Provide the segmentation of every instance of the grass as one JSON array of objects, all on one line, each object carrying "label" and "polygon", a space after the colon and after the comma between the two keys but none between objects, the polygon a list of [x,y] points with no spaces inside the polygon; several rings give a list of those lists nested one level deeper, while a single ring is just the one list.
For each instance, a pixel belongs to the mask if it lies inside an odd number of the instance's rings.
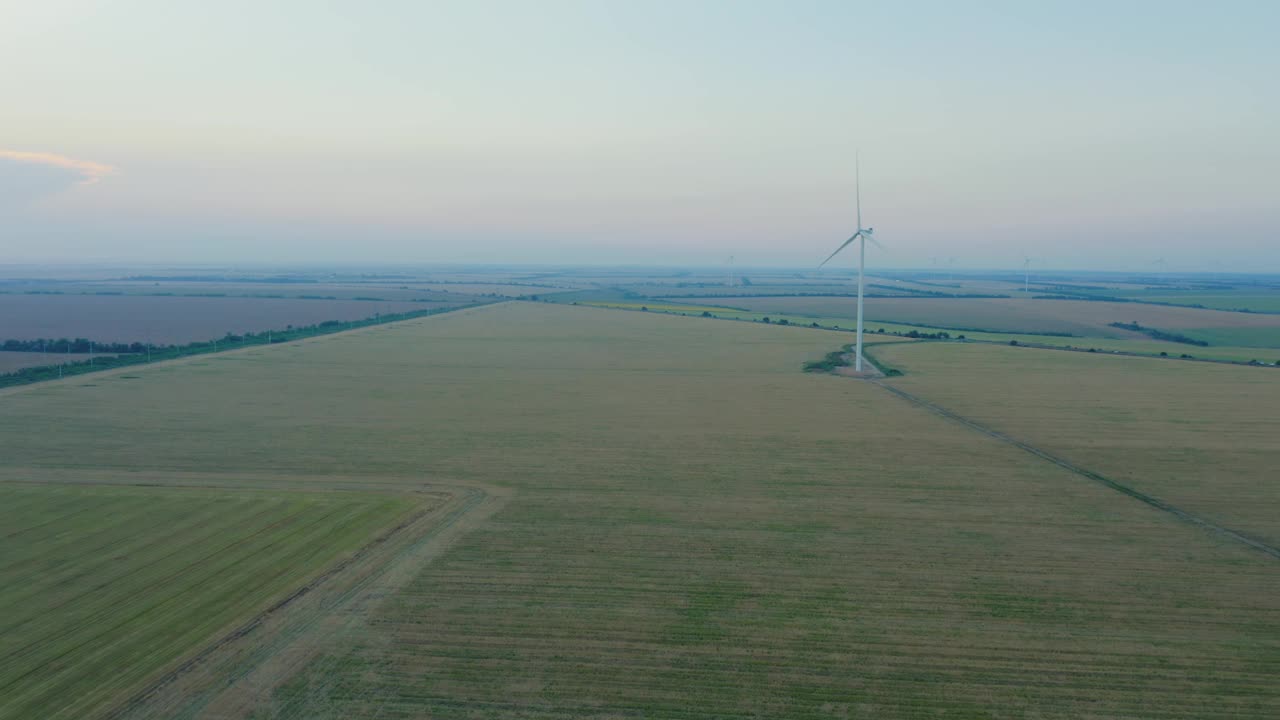
[{"label": "grass", "polygon": [[314,324],[330,320],[349,321],[386,314],[454,306],[449,303],[378,302],[354,300],[311,300],[294,298],[210,297],[172,297],[129,295],[48,295],[0,294],[0,312],[6,319],[0,339],[76,338],[82,337],[101,342],[139,342],[159,344],[182,344],[220,338],[227,335]]},{"label": "grass", "polygon": [[[942,325],[908,324],[870,320],[865,323],[866,332],[877,339],[889,339],[876,333],[883,329],[887,334],[916,332],[925,333],[947,332],[954,338],[962,335],[968,340],[985,342],[1033,344],[1066,349],[1077,349],[1159,356],[1179,357],[1184,354],[1200,359],[1247,363],[1253,360],[1273,364],[1280,361],[1280,357],[1263,349],[1280,346],[1280,329],[1262,328],[1233,328],[1189,329],[1178,333],[1210,342],[1207,348],[1180,343],[1154,340],[1139,333],[1118,331],[1114,328],[1097,329],[1097,332],[1113,332],[1125,337],[1106,337],[1095,334],[1083,336],[1048,335],[1031,332],[1002,332],[975,330],[960,330]],[[744,320],[759,320],[766,316],[775,321],[785,318],[791,324],[805,326],[816,323],[824,327],[837,326],[848,331],[854,323],[848,298],[827,298],[844,314],[832,316],[765,313],[719,307],[713,312],[717,317]],[[867,303],[880,301],[874,298]],[[733,298],[737,302],[744,298]]]},{"label": "grass", "polygon": [[[0,526],[6,534],[0,567],[0,718],[87,718],[199,644],[263,608],[345,552],[353,550],[406,508],[407,502],[389,496],[336,494],[22,484],[0,482]],[[22,479],[21,472],[5,471],[6,480]]]},{"label": "grass", "polygon": [[94,387],[48,384],[6,394],[0,416],[0,453],[10,465],[88,474],[100,468],[279,473],[316,481],[339,475],[405,488],[436,479],[501,486],[511,499],[377,605],[367,629],[302,666],[254,707],[254,717],[671,717],[1268,717],[1280,712],[1275,676],[1280,625],[1280,578],[1273,560],[1176,521],[1028,455],[904,403],[871,383],[801,372],[801,366],[848,342],[848,337],[801,328],[539,303],[497,305],[179,365],[138,368],[135,381],[100,377]]},{"label": "grass", "polygon": [[1263,313],[1280,313],[1280,293],[1260,294],[1240,294],[1227,292],[1218,294],[1197,294],[1143,295],[1142,299],[1157,302],[1164,302],[1183,305],[1194,305],[1223,310],[1246,310]]},{"label": "grass", "polygon": [[[618,310],[641,311],[678,315],[702,317],[704,312],[709,313],[715,319],[786,324],[830,330],[853,331],[855,323],[852,319],[842,325],[828,317],[809,316],[783,313],[765,313],[724,306],[693,304],[673,304],[660,302],[635,301],[590,300],[575,303],[582,306]],[[918,327],[899,326],[904,333],[914,330],[923,331]],[[867,325],[867,332],[871,332],[871,326]],[[888,337],[881,340],[891,341]]]},{"label": "grass", "polygon": [[[0,351],[0,374],[6,373],[30,367],[37,367],[49,365],[56,365],[65,361],[80,362],[87,360],[88,356],[83,354],[67,355],[63,353],[53,353],[10,351]],[[97,353],[96,357],[110,357],[110,354]]]},{"label": "grass", "polygon": [[877,347],[876,355],[907,373],[893,383],[961,414],[1053,452],[1065,458],[1237,530],[1280,544],[1280,493],[1270,479],[1280,460],[1280,416],[1280,387],[1274,369],[1163,362],[1146,359],[1060,353],[995,346],[930,345]]},{"label": "grass", "polygon": [[1272,350],[1269,359],[1273,362],[1280,359],[1280,328],[1233,328],[1194,328],[1183,331],[1185,335],[1208,342],[1212,345],[1228,345],[1252,348],[1267,348]]}]

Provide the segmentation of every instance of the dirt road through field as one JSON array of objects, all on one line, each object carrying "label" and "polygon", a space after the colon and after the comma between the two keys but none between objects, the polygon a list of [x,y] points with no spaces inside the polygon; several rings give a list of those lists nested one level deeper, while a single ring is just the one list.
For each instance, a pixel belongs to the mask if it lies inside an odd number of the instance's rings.
[{"label": "dirt road through field", "polygon": [[507,491],[476,486],[426,484],[416,490],[431,493],[447,492],[452,496],[446,503],[415,513],[377,536],[363,547],[257,615],[225,633],[134,693],[105,715],[109,718],[243,718],[268,701],[273,690],[324,650],[337,643],[354,641],[378,601],[412,578],[426,564],[443,552],[455,539],[496,511],[506,501]]},{"label": "dirt road through field", "polygon": [[876,379],[867,380],[909,402],[950,420],[960,423],[997,440],[1012,445],[1085,478],[1140,501],[1179,519],[1210,531],[1259,551],[1280,559],[1280,548],[1217,524],[1209,520],[1087,469],[1074,464],[1049,452],[989,428],[901,389]]}]

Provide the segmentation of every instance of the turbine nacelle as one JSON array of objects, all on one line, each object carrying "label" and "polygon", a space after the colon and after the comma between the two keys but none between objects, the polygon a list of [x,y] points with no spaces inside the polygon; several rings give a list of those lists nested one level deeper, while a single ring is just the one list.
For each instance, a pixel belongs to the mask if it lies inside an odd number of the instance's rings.
[{"label": "turbine nacelle", "polygon": [[865,239],[880,249],[885,249],[876,239],[874,235],[874,228],[867,228],[864,230],[859,231]]},{"label": "turbine nacelle", "polygon": [[843,243],[817,267],[821,268],[837,255],[856,240],[860,238],[865,241],[869,241],[881,250],[885,248],[874,238],[874,228],[860,229]]}]

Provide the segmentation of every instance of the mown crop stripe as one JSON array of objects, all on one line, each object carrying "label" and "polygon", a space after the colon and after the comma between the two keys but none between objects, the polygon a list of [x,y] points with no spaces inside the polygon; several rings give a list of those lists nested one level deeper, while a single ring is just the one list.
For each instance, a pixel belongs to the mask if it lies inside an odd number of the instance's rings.
[{"label": "mown crop stripe", "polygon": [[[218,638],[136,692],[121,704],[107,710],[103,717],[107,720],[114,720],[135,711],[150,699],[210,658],[217,650],[251,633],[273,615],[283,610],[345,570],[362,562],[373,552],[415,524],[433,515],[433,508],[413,512],[346,557],[280,599],[225,635]],[[462,501],[413,541],[409,547],[417,547],[429,541],[481,504],[488,497],[486,492],[469,487]],[[333,601],[335,607],[340,606],[358,595],[360,591],[372,584],[389,567],[385,565],[358,582]],[[251,668],[243,668],[236,680],[248,674]],[[311,623],[317,621],[319,617],[313,617]]]},{"label": "mown crop stripe", "polygon": [[1076,474],[1135,499],[1184,521],[1198,526],[1276,558],[1280,560],[1280,549],[1239,532],[1219,525],[1204,518],[1092,471],[1081,467],[1039,448],[999,432],[898,388],[877,380],[869,381],[897,396],[945,418],[952,420],[1002,442],[1009,444]]}]

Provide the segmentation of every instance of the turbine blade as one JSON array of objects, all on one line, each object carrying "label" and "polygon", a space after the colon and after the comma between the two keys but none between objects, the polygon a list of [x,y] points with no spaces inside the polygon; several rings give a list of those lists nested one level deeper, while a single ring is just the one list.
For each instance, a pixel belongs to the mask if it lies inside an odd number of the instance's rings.
[{"label": "turbine blade", "polygon": [[857,221],[857,227],[860,232],[862,230],[860,208],[860,163],[859,152],[855,150],[855,186]]},{"label": "turbine blade", "polygon": [[865,234],[863,236],[879,249],[885,250],[885,247],[876,240],[873,233]]},{"label": "turbine blade", "polygon": [[842,244],[818,266],[818,269],[822,267],[833,258],[852,243],[859,237],[860,233],[856,233]]}]

